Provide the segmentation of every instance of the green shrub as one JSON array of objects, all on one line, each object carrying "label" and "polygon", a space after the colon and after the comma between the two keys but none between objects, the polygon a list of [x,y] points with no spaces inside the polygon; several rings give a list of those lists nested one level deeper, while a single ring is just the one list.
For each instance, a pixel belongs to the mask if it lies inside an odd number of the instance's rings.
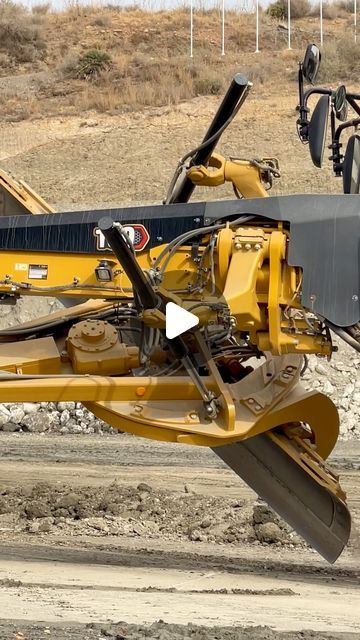
[{"label": "green shrub", "polygon": [[89,49],[80,57],[77,64],[76,73],[77,77],[82,79],[89,80],[96,78],[103,71],[110,68],[112,62],[111,57],[107,52],[99,49]]},{"label": "green shrub", "polygon": [[[278,20],[282,20],[287,19],[288,15],[288,0],[277,0],[268,6],[266,13],[271,17]],[[311,9],[311,5],[309,0],[292,0],[290,8],[291,17],[295,19],[303,17],[309,15]]]}]

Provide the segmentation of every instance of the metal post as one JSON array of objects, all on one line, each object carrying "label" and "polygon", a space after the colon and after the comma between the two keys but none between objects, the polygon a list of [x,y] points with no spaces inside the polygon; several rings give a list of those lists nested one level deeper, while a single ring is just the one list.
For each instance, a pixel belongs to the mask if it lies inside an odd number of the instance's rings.
[{"label": "metal post", "polygon": [[256,47],[255,52],[258,53],[259,53],[259,0],[256,0]]},{"label": "metal post", "polygon": [[288,49],[291,49],[291,0],[288,0]]},{"label": "metal post", "polygon": [[354,0],[354,38],[355,44],[357,41],[357,0]]},{"label": "metal post", "polygon": [[323,46],[323,0],[320,0],[320,45]]},{"label": "metal post", "polygon": [[193,0],[191,0],[190,5],[190,56],[192,59],[193,55]]},{"label": "metal post", "polygon": [[222,42],[221,55],[225,55],[225,0],[222,0]]}]

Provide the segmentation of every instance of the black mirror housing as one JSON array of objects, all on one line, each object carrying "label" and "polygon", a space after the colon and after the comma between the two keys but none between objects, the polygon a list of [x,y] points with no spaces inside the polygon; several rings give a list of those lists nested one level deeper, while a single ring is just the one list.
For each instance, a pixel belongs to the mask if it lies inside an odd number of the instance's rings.
[{"label": "black mirror housing", "polygon": [[360,134],[354,134],[349,138],[344,158],[343,167],[343,192],[346,194],[360,194]]},{"label": "black mirror housing", "polygon": [[333,101],[336,118],[342,122],[345,122],[347,118],[347,111],[348,113],[347,105],[346,88],[344,85],[340,85],[337,89],[334,94]]},{"label": "black mirror housing", "polygon": [[313,44],[309,44],[306,50],[302,66],[303,74],[307,81],[313,84],[317,76],[319,70],[321,59],[321,53],[317,45]]},{"label": "black mirror housing", "polygon": [[322,95],[320,98],[313,112],[309,125],[308,131],[309,149],[312,161],[316,167],[321,168],[325,147],[329,109],[329,95]]}]

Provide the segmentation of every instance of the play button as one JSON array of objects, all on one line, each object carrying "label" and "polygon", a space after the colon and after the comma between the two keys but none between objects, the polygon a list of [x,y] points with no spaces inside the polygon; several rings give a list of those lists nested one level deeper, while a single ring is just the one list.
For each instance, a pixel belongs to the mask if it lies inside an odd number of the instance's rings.
[{"label": "play button", "polygon": [[174,303],[170,302],[166,304],[166,337],[169,339],[173,339],[199,324],[199,318],[195,315],[187,311]]}]

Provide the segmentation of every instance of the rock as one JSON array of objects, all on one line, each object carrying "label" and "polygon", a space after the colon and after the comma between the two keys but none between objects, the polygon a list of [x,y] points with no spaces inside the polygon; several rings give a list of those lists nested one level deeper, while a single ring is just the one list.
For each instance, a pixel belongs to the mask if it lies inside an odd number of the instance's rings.
[{"label": "rock", "polygon": [[332,395],[335,393],[335,389],[334,387],[328,379],[324,384],[323,387],[323,393],[327,395]]},{"label": "rock", "polygon": [[38,412],[36,413],[32,413],[25,416],[22,421],[22,424],[28,431],[38,433],[44,432],[50,429],[52,422],[49,414],[42,412]]},{"label": "rock", "polygon": [[9,419],[12,423],[17,424],[21,423],[25,415],[25,411],[21,405],[13,405],[10,410],[10,414]]},{"label": "rock", "polygon": [[66,410],[70,412],[75,410],[75,406],[76,406],[75,402],[67,401],[69,402],[59,402],[57,403],[57,407],[60,412],[62,412]]},{"label": "rock", "polygon": [[63,496],[56,502],[55,507],[56,508],[69,509],[69,508],[73,509],[76,508],[81,500],[81,496],[75,493],[70,493]]},{"label": "rock", "polygon": [[41,532],[46,532],[50,531],[51,527],[51,525],[53,522],[53,518],[45,517],[47,518],[42,518],[38,520],[37,521],[38,527],[38,531]]},{"label": "rock", "polygon": [[2,496],[0,496],[0,515],[5,514],[10,512],[11,510],[10,506],[7,500]]},{"label": "rock", "polygon": [[[63,425],[67,424],[70,420],[70,411],[66,408],[62,410],[60,418],[60,424]],[[65,404],[64,402],[63,404]]]},{"label": "rock", "polygon": [[20,428],[19,424],[15,424],[12,422],[8,422],[2,426],[2,431],[5,432],[11,433],[20,430]]},{"label": "rock", "polygon": [[51,510],[49,505],[43,500],[34,500],[27,503],[25,507],[25,513],[28,519],[35,519],[47,517],[51,515]]},{"label": "rock", "polygon": [[40,410],[40,405],[35,403],[25,402],[22,406],[25,413],[26,414],[31,414],[35,413]]},{"label": "rock", "polygon": [[260,502],[255,504],[253,508],[253,521],[254,525],[270,523],[275,523],[279,526],[280,520],[276,513],[265,503]]},{"label": "rock", "polygon": [[4,405],[0,405],[0,427],[7,423],[9,421],[10,417],[10,412]]},{"label": "rock", "polygon": [[145,483],[141,482],[137,487],[137,490],[140,492],[144,492],[148,493],[152,491],[152,487],[149,485]]},{"label": "rock", "polygon": [[212,521],[208,518],[207,518],[202,521],[200,526],[204,529],[211,527]]},{"label": "rock", "polygon": [[326,375],[328,374],[328,370],[327,369],[323,364],[319,363],[315,365],[315,371],[321,375],[327,376]]},{"label": "rock", "polygon": [[203,534],[200,529],[194,529],[189,532],[189,539],[192,541],[196,541],[203,542],[207,540],[206,535]]},{"label": "rock", "polygon": [[68,434],[69,432],[69,428],[66,426],[62,426],[59,430],[60,433],[64,435]]},{"label": "rock", "polygon": [[27,529],[29,533],[38,533],[39,531],[39,523],[36,521],[32,521],[34,522],[29,523]]},{"label": "rock", "polygon": [[282,531],[278,525],[273,522],[268,522],[266,523],[260,524],[256,526],[255,531],[257,539],[261,542],[272,544],[284,541],[284,535]]}]

